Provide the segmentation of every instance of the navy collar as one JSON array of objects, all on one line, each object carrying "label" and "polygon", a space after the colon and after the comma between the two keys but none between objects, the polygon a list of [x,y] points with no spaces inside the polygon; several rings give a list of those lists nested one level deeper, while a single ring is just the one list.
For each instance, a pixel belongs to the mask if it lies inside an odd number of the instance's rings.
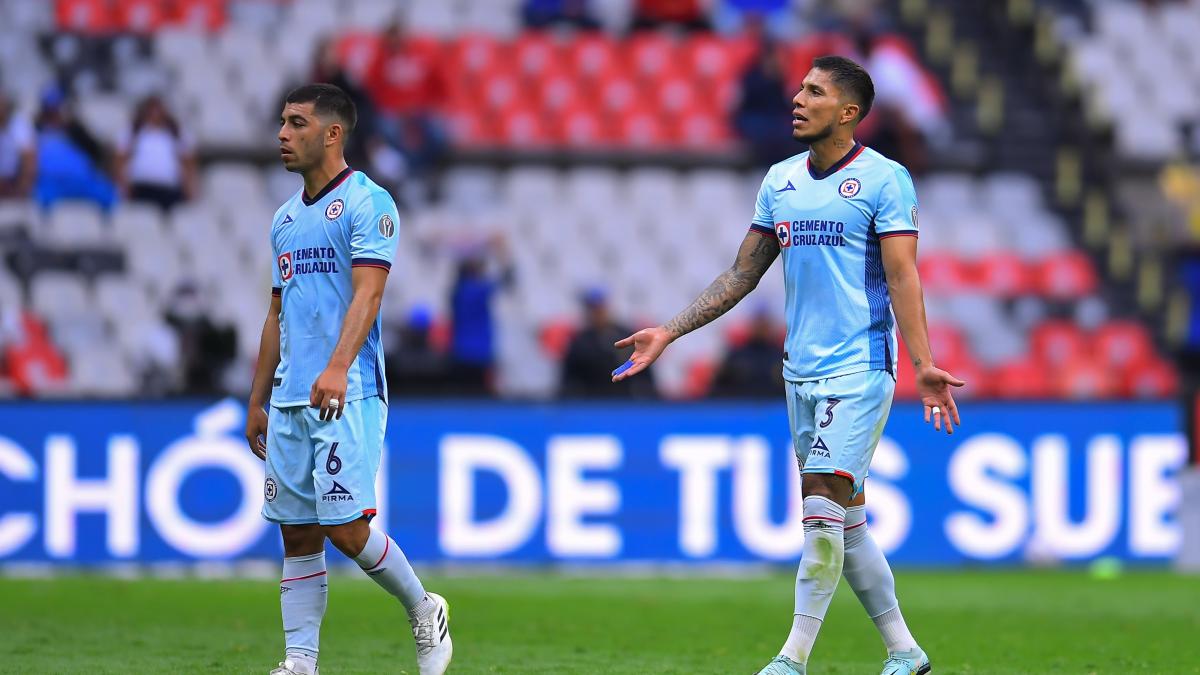
[{"label": "navy collar", "polygon": [[807,167],[811,177],[815,180],[821,180],[830,176],[843,168],[852,162],[866,148],[856,141],[851,149],[840,159],[823,172],[816,170],[811,161],[811,151],[807,163]]},{"label": "navy collar", "polygon": [[305,206],[309,206],[319,201],[346,180],[354,171],[351,167],[346,167],[319,191],[314,197],[310,198],[302,190],[302,200]]}]

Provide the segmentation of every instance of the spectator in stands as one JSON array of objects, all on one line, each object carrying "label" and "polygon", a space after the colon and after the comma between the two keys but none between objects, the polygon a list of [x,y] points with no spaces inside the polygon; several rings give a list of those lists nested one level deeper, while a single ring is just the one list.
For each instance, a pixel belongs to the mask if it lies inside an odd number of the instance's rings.
[{"label": "spectator in stands", "polygon": [[36,152],[35,135],[32,124],[16,110],[12,99],[0,92],[0,199],[13,197],[20,198],[28,197],[32,191],[36,162]]},{"label": "spectator in stands", "polygon": [[366,88],[375,106],[379,131],[387,140],[404,153],[410,170],[419,177],[441,161],[447,146],[446,135],[438,115],[446,99],[446,83],[440,66],[441,52],[439,43],[415,39],[407,34],[402,24],[397,22],[385,30],[377,53],[368,71]]},{"label": "spectator in stands", "polygon": [[44,209],[61,200],[74,199],[93,201],[107,210],[116,202],[116,192],[113,183],[105,171],[108,163],[104,148],[81,122],[74,117],[62,92],[52,88],[43,96],[41,108],[34,123],[37,133],[37,174],[34,186],[34,198]]},{"label": "spectator in stands", "polygon": [[613,344],[631,333],[628,327],[617,323],[611,318],[606,294],[603,289],[595,288],[584,293],[582,298],[585,320],[583,327],[572,337],[562,364],[560,394],[565,397],[584,398],[655,398],[656,392],[653,381],[648,378],[644,383],[635,386],[636,380],[628,380],[614,385],[611,381],[611,371],[630,357],[632,349],[617,350]]},{"label": "spectator in stands", "polygon": [[135,202],[147,202],[168,210],[183,201],[192,199],[196,194],[196,166],[192,140],[170,113],[161,99],[155,95],[142,100],[137,106],[131,128],[119,143],[118,174],[122,195]]},{"label": "spectator in stands", "polygon": [[183,393],[191,395],[212,395],[225,393],[223,384],[225,371],[237,356],[237,343],[236,332],[233,327],[216,323],[212,317],[212,313],[199,290],[194,284],[185,282],[178,288],[165,317],[167,322],[176,332],[183,373]]},{"label": "spectator in stands", "polygon": [[[350,76],[343,67],[337,51],[337,43],[331,39],[324,39],[318,47],[316,59],[308,82],[328,83],[336,86],[343,90],[355,104],[358,115],[354,131],[347,139],[345,157],[348,164],[352,166],[367,166],[370,146],[378,141],[378,133],[375,121],[375,107],[369,95],[356,79]],[[281,101],[279,109],[284,108]]]},{"label": "spectator in stands", "polygon": [[432,313],[428,307],[418,306],[412,309],[402,325],[389,331],[386,342],[387,346],[386,373],[389,393],[394,396],[421,396],[439,393],[446,389],[448,378],[445,355],[434,345]]},{"label": "spectator in stands", "polygon": [[[492,255],[482,246],[466,251],[459,265],[456,279],[451,292],[452,327],[449,378],[451,387],[459,394],[482,395],[491,392],[491,373],[495,358],[494,333],[491,304],[496,292],[509,287],[514,281],[514,269],[503,238],[495,238],[492,247]],[[489,262],[500,269],[494,273],[489,271]]]},{"label": "spectator in stands", "polygon": [[526,0],[523,10],[524,20],[527,27],[535,29],[542,29],[552,27],[565,27],[586,30],[596,30],[600,28],[600,24],[590,13],[587,0]]},{"label": "spectator in stands", "polygon": [[782,364],[784,356],[782,330],[772,319],[770,311],[764,306],[756,310],[749,328],[749,334],[745,342],[730,350],[717,371],[710,393],[713,397],[772,397],[782,394],[784,387]]},{"label": "spectator in stands", "polygon": [[653,29],[665,26],[676,26],[695,31],[706,31],[710,29],[709,21],[702,0],[635,0],[633,30]]},{"label": "spectator in stands", "polygon": [[758,54],[741,77],[740,98],[734,116],[734,125],[742,139],[746,142],[758,164],[769,166],[796,153],[797,148],[784,137],[791,124],[791,93],[787,91],[786,79],[778,49],[771,42],[763,41],[758,48]]}]

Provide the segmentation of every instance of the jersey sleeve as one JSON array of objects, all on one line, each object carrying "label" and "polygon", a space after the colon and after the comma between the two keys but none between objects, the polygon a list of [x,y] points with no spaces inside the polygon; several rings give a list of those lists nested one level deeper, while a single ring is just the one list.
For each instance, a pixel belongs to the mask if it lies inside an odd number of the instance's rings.
[{"label": "jersey sleeve", "polygon": [[362,200],[351,216],[351,231],[350,242],[352,267],[368,266],[390,270],[394,259],[397,247],[399,216],[394,202],[388,194],[380,190],[372,192]]},{"label": "jersey sleeve", "polygon": [[773,216],[773,210],[774,192],[771,186],[771,173],[769,170],[761,185],[757,196],[755,210],[750,227],[750,231],[773,238],[776,237]]},{"label": "jersey sleeve", "polygon": [[275,226],[273,221],[270,239],[272,259],[271,261],[272,279],[272,286],[271,291],[273,296],[281,296],[282,292],[282,282],[279,257],[274,235]]},{"label": "jersey sleeve", "polygon": [[874,226],[879,238],[885,238],[891,236],[918,236],[917,220],[918,209],[915,189],[908,171],[902,167],[896,167],[890,179],[882,186],[874,220]]}]

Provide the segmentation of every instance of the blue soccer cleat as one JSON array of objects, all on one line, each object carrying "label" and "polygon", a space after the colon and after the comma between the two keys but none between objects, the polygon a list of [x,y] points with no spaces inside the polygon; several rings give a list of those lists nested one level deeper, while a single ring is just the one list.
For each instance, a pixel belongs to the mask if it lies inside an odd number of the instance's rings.
[{"label": "blue soccer cleat", "polygon": [[759,672],[758,675],[806,675],[806,666],[796,662],[782,655],[778,655]]},{"label": "blue soccer cleat", "polygon": [[926,675],[932,671],[929,659],[920,647],[915,647],[907,651],[890,653],[884,664],[881,675]]}]

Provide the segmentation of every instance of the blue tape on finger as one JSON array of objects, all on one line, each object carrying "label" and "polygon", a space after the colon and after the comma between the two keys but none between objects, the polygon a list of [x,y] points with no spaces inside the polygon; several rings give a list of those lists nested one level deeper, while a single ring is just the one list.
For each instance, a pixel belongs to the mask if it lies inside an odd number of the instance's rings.
[{"label": "blue tape on finger", "polygon": [[615,370],[613,371],[612,376],[614,377],[618,376],[622,374],[631,368],[634,364],[633,360],[629,360],[623,364]]}]

